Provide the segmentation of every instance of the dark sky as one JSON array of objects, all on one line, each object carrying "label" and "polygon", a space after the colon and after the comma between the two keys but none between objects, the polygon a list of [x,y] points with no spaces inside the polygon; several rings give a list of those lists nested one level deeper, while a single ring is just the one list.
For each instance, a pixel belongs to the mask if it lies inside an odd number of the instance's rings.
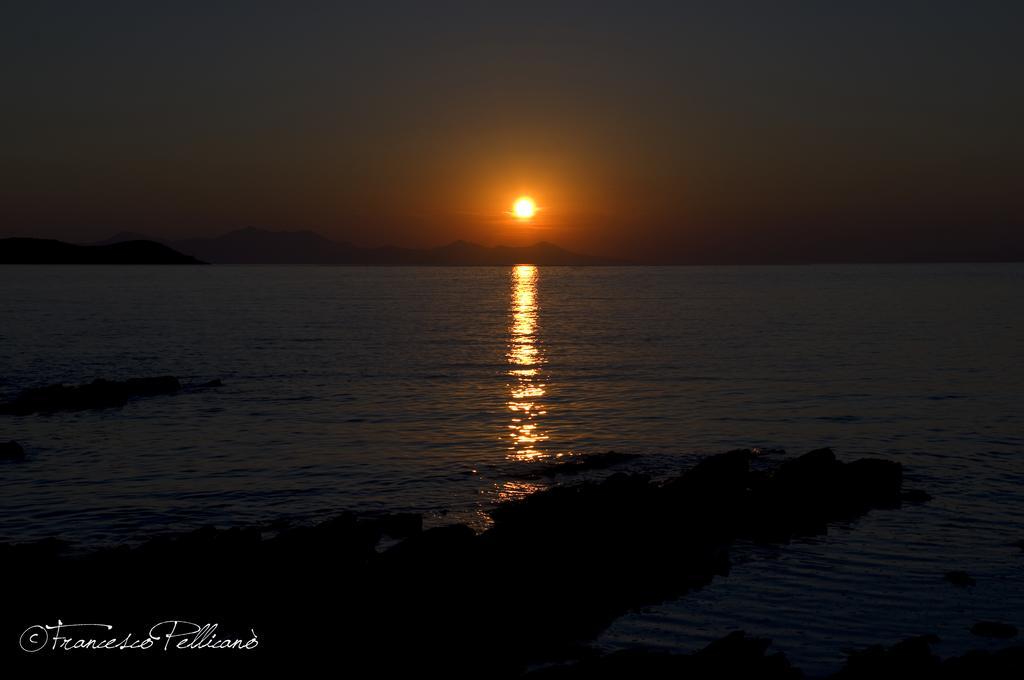
[{"label": "dark sky", "polygon": [[[245,226],[314,230],[360,244],[436,245],[458,238],[489,244],[549,240],[577,250],[673,261],[755,261],[1024,257],[1024,2],[990,2],[486,2],[179,2],[7,2],[0,11],[2,155],[0,159],[0,235],[34,235],[88,242],[125,229],[165,237],[210,235]],[[530,225],[514,223],[506,214],[517,194],[531,194],[543,210]]]}]

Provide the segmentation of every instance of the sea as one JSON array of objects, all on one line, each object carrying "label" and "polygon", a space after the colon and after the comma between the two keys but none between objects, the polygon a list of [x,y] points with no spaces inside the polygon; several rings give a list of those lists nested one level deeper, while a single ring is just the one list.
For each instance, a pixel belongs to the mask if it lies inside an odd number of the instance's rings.
[{"label": "sea", "polygon": [[[933,632],[941,655],[1007,644],[970,635],[974,621],[1024,623],[1024,500],[1024,264],[948,264],[671,267],[538,267],[527,264],[511,267],[134,266],[0,266],[0,399],[31,386],[162,375],[197,384],[219,378],[224,386],[132,400],[122,408],[0,418],[0,439],[21,441],[27,459],[0,462],[0,542],[23,542],[56,535],[83,550],[201,527],[318,521],[341,512],[422,512],[431,527],[461,521],[485,531],[493,506],[580,477],[540,479],[530,471],[568,457],[612,451],[639,455],[616,470],[670,476],[707,454],[757,447],[770,462],[828,445],[842,461],[872,455],[903,463],[906,487],[927,491],[934,499],[830,525],[828,534],[774,546],[736,544],[729,574],[676,600],[626,614],[592,643],[604,651],[640,646],[689,652],[735,629],[771,639],[773,648],[813,675],[837,669],[845,651]],[[955,588],[942,575],[963,568],[977,581],[973,587]]]}]

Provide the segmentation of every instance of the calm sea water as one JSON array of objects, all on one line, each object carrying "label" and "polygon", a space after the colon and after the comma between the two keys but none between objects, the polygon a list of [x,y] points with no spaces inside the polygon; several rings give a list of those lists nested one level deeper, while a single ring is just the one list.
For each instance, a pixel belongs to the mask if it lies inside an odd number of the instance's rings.
[{"label": "calm sea water", "polygon": [[[835,666],[842,650],[930,631],[941,635],[943,654],[988,644],[966,631],[978,618],[1003,620],[1024,627],[1024,552],[1011,545],[1024,537],[1024,368],[1024,265],[904,265],[704,268],[0,267],[0,393],[9,396],[30,385],[166,374],[200,382],[221,377],[222,389],[134,401],[122,409],[0,419],[0,438],[24,442],[28,460],[0,465],[0,540],[18,541],[56,534],[85,546],[138,539],[158,531],[267,521],[284,516],[311,521],[344,509],[422,511],[435,523],[464,520],[483,528],[491,504],[540,488],[520,475],[554,456],[610,450],[644,454],[634,467],[657,474],[677,469],[698,455],[742,446],[781,447],[795,453],[830,444],[846,460],[870,453],[905,463],[909,486],[928,490],[936,500],[833,526],[829,535],[773,549],[740,545],[732,573],[703,590],[617,621],[596,644],[609,649],[638,644],[689,650],[736,628],[767,637],[804,668],[820,672]],[[978,580],[975,588],[956,590],[941,579],[951,569],[966,569]]]}]

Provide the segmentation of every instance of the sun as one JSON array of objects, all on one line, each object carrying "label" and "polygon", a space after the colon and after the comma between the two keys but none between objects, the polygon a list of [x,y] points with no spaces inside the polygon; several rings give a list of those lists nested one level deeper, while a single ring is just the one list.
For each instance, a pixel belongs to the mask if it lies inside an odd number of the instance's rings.
[{"label": "sun", "polygon": [[537,211],[537,207],[533,199],[527,196],[521,196],[514,203],[512,212],[515,217],[522,220],[527,220],[533,217]]}]

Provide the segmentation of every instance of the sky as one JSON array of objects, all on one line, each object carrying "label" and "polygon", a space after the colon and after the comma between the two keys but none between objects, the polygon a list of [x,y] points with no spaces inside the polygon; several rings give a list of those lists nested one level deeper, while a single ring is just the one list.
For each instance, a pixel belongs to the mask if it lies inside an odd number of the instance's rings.
[{"label": "sky", "polygon": [[[460,238],[488,245],[550,241],[576,251],[661,262],[750,262],[1024,258],[1024,88],[1022,84],[1024,3],[1014,2],[465,2],[40,2],[6,2],[0,10],[0,124],[0,236],[36,236],[86,242],[126,230],[167,238],[213,236],[236,228],[309,229],[360,245],[435,246]],[[516,197],[533,196],[541,210],[531,221],[516,220],[508,214]]]}]

